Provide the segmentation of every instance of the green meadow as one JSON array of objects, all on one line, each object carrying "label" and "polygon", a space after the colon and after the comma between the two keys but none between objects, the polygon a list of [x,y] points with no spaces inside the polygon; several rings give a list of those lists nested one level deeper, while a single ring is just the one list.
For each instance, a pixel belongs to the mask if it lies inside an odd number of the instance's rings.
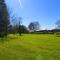
[{"label": "green meadow", "polygon": [[16,35],[8,35],[7,39],[5,38],[0,38],[0,60],[60,60],[60,37],[56,37],[56,35],[48,34],[23,34],[22,36]]}]

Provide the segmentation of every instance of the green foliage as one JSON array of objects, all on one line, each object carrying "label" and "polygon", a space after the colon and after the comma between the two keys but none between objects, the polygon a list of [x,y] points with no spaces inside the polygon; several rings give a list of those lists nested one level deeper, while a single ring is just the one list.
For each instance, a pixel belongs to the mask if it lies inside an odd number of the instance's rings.
[{"label": "green foliage", "polygon": [[28,29],[26,28],[27,27],[23,25],[19,25],[18,33],[21,35],[23,33],[29,33]]},{"label": "green foliage", "polygon": [[6,36],[8,31],[9,20],[9,16],[6,4],[5,5],[5,0],[1,0],[0,7],[0,37]]}]

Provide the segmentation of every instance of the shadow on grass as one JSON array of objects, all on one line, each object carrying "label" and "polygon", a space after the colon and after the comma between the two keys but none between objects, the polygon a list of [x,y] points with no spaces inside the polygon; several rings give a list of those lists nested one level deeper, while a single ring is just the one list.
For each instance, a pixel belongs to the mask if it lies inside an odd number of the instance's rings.
[{"label": "shadow on grass", "polygon": [[19,34],[10,34],[6,37],[4,37],[0,38],[0,42],[4,42],[14,40],[23,40],[21,38],[23,35],[20,36]]},{"label": "shadow on grass", "polygon": [[[17,41],[20,37],[20,35],[12,34],[11,34],[6,37],[1,37],[0,40],[1,43],[7,42],[13,40],[17,39]],[[23,35],[22,34],[22,36],[23,36]]]},{"label": "shadow on grass", "polygon": [[60,37],[60,36],[56,36],[56,37]]},{"label": "shadow on grass", "polygon": [[8,41],[7,37],[2,37],[1,39],[0,37],[0,42],[3,43],[7,41]]}]

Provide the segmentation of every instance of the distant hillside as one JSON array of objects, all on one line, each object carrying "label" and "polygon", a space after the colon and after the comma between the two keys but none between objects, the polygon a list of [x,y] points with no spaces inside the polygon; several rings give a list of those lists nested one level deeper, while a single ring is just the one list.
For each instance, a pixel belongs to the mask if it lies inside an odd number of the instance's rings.
[{"label": "distant hillside", "polygon": [[54,34],[56,32],[60,32],[60,29],[54,29],[50,30],[46,30],[34,31],[30,33],[32,33],[43,34]]}]

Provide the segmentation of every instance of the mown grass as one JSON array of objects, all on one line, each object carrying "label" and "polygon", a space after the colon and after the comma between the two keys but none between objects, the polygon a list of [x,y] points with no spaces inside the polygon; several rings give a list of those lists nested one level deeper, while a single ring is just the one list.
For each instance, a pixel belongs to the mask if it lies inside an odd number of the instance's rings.
[{"label": "mown grass", "polygon": [[[7,39],[5,38],[4,37],[1,41],[1,38],[0,39],[0,60],[37,60],[38,58],[36,57],[40,57],[41,59],[42,60],[60,60],[60,37],[56,37],[55,35],[45,34],[23,34],[22,36],[16,35],[8,35]],[[3,43],[2,41],[3,40]]]}]

